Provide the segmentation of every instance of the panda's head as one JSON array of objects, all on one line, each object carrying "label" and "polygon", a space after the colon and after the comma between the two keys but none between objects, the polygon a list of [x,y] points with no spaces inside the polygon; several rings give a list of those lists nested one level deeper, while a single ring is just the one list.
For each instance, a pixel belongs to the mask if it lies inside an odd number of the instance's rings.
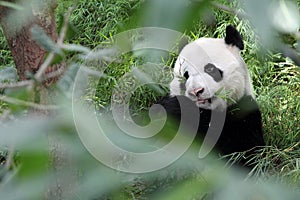
[{"label": "panda's head", "polygon": [[174,71],[174,78],[170,84],[170,96],[180,95],[184,95],[194,101],[198,107],[206,109],[224,109],[240,99],[245,95],[253,95],[252,91],[252,87],[247,67],[240,55],[240,51],[244,48],[243,42],[240,34],[233,26],[227,26],[226,31],[226,36],[224,39],[208,38],[200,38],[186,45],[181,51],[175,64]]}]

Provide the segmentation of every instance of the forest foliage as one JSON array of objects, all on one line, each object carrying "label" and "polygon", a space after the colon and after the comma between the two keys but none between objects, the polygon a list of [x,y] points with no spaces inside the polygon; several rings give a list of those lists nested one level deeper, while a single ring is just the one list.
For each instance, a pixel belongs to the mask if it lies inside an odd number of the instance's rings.
[{"label": "forest foliage", "polygon": [[[56,19],[59,30],[67,23],[68,33],[63,46],[58,46],[37,28],[32,30],[36,35],[36,40],[51,53],[56,55],[51,63],[64,62],[68,65],[64,76],[50,88],[59,93],[52,105],[40,105],[31,99],[36,87],[10,87],[19,84],[12,56],[2,31],[0,34],[0,199],[40,199],[44,197],[47,190],[55,185],[59,178],[63,199],[208,199],[212,197],[223,200],[260,199],[298,199],[300,184],[300,68],[299,1],[285,0],[218,1],[202,0],[153,0],[149,1],[131,0],[107,0],[103,1],[91,0],[79,0],[65,23],[68,7],[73,5],[74,1],[59,1],[56,10]],[[158,50],[134,50],[130,42],[140,41],[139,34],[129,36],[132,41],[120,44],[128,50],[119,55],[113,46],[124,32],[146,27],[158,27],[182,33],[192,40],[202,37],[224,37],[225,26],[233,24],[241,33],[245,42],[245,50],[241,53],[249,68],[259,106],[262,112],[264,134],[267,145],[257,156],[254,162],[256,167],[248,174],[241,170],[223,168],[224,163],[215,158],[200,160],[194,156],[199,147],[192,148],[180,159],[168,167],[151,173],[126,173],[111,169],[97,160],[83,143],[81,132],[91,134],[100,127],[108,133],[108,138],[129,151],[145,152],[153,148],[151,139],[143,143],[119,136],[122,132],[114,127],[106,116],[111,114],[112,100],[119,101],[123,91],[129,93],[130,110],[133,117],[143,125],[149,124],[149,117],[139,118],[139,114],[148,110],[157,99],[168,92],[168,83],[172,77],[172,66],[177,55],[178,42],[169,53]],[[67,163],[58,170],[53,167],[53,159],[49,151],[52,137],[59,139],[63,145]],[[31,114],[31,109],[44,110],[55,110],[55,115],[41,117]],[[120,156],[115,162],[120,162],[120,168],[131,162],[130,158]],[[232,162],[244,154],[238,153],[231,156]],[[39,84],[30,73],[28,79],[37,85]],[[22,12],[24,8],[16,6],[12,9]],[[163,138],[157,143],[164,144],[167,138]],[[77,107],[78,103],[84,102],[85,107]],[[0,0],[0,5],[7,6],[5,2]],[[124,87],[127,91],[117,90]]]}]

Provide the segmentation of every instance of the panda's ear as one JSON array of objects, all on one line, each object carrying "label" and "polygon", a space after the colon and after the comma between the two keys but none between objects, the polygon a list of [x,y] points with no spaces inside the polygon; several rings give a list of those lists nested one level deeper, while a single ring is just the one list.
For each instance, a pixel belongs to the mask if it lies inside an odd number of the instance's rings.
[{"label": "panda's ear", "polygon": [[241,50],[245,49],[244,48],[244,44],[242,40],[241,34],[231,25],[230,25],[226,27],[226,33],[225,40],[226,44],[231,45],[233,45],[237,47]]},{"label": "panda's ear", "polygon": [[189,43],[189,39],[188,38],[184,36],[184,37],[181,38],[178,45],[178,54],[180,54],[183,48]]}]

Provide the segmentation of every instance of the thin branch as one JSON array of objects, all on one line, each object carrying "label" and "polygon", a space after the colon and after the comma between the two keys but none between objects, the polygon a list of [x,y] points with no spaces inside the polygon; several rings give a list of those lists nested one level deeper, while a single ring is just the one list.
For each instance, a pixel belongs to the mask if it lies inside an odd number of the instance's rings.
[{"label": "thin branch", "polygon": [[45,76],[44,74],[42,81],[47,81],[49,79],[61,76],[64,72],[65,70],[62,68],[58,68],[57,70],[46,74]]},{"label": "thin branch", "polygon": [[69,19],[74,9],[76,8],[74,4],[73,6],[69,8],[65,16],[63,25],[60,33],[59,38],[57,42],[60,47],[62,45],[66,35],[68,27]]},{"label": "thin branch", "polygon": [[55,53],[50,53],[46,60],[45,61],[40,67],[38,71],[35,75],[35,79],[39,81],[41,81],[41,78],[44,73],[47,69],[49,65],[50,65],[53,60],[55,56]]},{"label": "thin branch", "polygon": [[32,80],[24,80],[26,81],[22,81],[14,83],[1,83],[0,85],[0,89],[15,88],[25,87],[33,85],[34,81]]},{"label": "thin branch", "polygon": [[38,110],[57,110],[61,107],[58,106],[52,105],[43,105],[25,101],[10,97],[4,96],[5,95],[0,95],[0,101],[5,101],[3,102],[11,103],[17,105],[30,107]]},{"label": "thin branch", "polygon": [[[33,80],[24,80],[26,81],[21,81],[13,83],[0,83],[0,89],[16,88],[20,88],[29,86],[33,86],[34,82]],[[42,78],[42,81],[47,81],[49,79],[54,78],[63,74],[64,70],[61,68],[57,69],[56,71],[49,73]]]},{"label": "thin branch", "polygon": [[[32,86],[34,85],[34,81],[32,80],[24,80],[26,81],[22,81],[11,83],[0,83],[0,89],[16,88],[20,88],[25,87]],[[42,81],[47,81],[49,79],[54,78],[63,74],[64,70],[62,68],[58,68],[56,71],[49,73],[43,77],[42,76]]]}]

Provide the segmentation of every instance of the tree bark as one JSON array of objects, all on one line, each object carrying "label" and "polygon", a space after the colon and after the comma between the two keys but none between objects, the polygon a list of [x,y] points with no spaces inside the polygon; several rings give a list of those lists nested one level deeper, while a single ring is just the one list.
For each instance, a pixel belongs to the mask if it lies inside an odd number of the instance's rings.
[{"label": "tree bark", "polygon": [[[30,6],[28,2],[24,1],[9,0],[9,2],[20,4],[23,2],[23,6],[29,9],[19,12],[11,8],[0,6],[0,22],[5,36],[13,57],[17,71],[20,80],[25,80],[30,78],[26,75],[29,71],[33,76],[39,69],[47,55],[47,51],[39,46],[38,43],[33,40],[30,29],[36,25],[40,26],[51,39],[56,42],[58,39],[58,33],[55,21],[54,12],[57,5],[57,0],[40,0],[38,5],[32,4]],[[63,172],[71,166],[69,157],[67,154],[65,143],[61,141],[60,136],[50,133],[49,138],[50,153],[52,158],[50,165],[56,174],[54,174],[56,178],[56,182],[52,187],[47,189],[45,196],[45,199],[63,199],[64,193],[68,192],[65,187],[64,179],[67,178],[62,176]],[[58,95],[57,93],[44,86],[48,86],[56,82],[59,77],[49,79],[42,84],[36,92],[39,97],[34,99],[39,99],[37,103],[40,103],[45,105],[49,104],[53,104],[54,100]],[[53,66],[48,66],[46,73],[50,73],[59,69],[62,70],[65,68],[65,63],[61,63]],[[49,115],[49,112],[33,111],[33,115]]]},{"label": "tree bark", "polygon": [[[30,29],[35,25],[40,26],[45,32],[53,41],[57,41],[58,37],[57,27],[55,23],[54,10],[57,6],[57,2],[53,0],[49,1],[45,0],[41,0],[39,5],[31,5],[31,9],[27,9],[23,12],[18,12],[11,8],[0,6],[0,21],[3,31],[12,54],[19,78],[20,80],[24,80],[28,79],[27,73],[35,74],[43,62],[48,52],[42,48],[32,39]],[[48,67],[46,73],[55,71],[59,68],[64,68],[65,66],[63,63]],[[54,78],[44,82],[47,86],[57,81],[58,78]],[[11,0],[8,2],[16,2]]]}]

